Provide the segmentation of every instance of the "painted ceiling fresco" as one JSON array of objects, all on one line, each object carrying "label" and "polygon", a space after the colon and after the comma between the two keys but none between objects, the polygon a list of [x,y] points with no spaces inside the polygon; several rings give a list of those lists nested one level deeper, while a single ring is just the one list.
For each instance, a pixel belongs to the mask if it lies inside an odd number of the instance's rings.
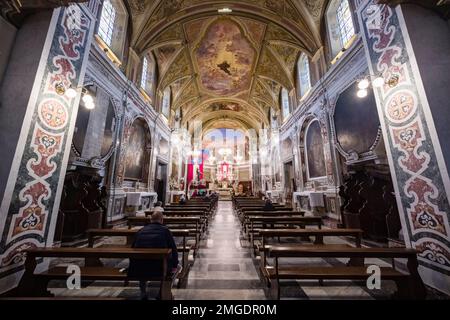
[{"label": "painted ceiling fresco", "polygon": [[196,60],[199,70],[202,86],[206,89],[217,95],[221,95],[225,96],[234,95],[244,90],[249,89],[251,82],[252,67],[255,59],[255,51],[249,42],[242,33],[238,25],[230,19],[220,19],[210,25],[196,52]]},{"label": "painted ceiling fresco", "polygon": [[209,112],[222,111],[230,111],[239,112],[243,110],[243,109],[240,105],[240,104],[232,102],[217,102],[213,103],[205,110]]},{"label": "painted ceiling fresco", "polygon": [[[157,95],[161,98],[165,88],[171,87],[173,97],[171,107],[173,114],[180,108],[184,111],[180,124],[184,125],[198,119],[208,122],[216,122],[217,126],[234,123],[238,127],[242,123],[256,129],[271,123],[266,111],[271,108],[279,108],[279,93],[282,86],[291,89],[295,88],[295,66],[298,57],[303,50],[312,55],[321,47],[319,30],[316,24],[316,17],[320,17],[324,0],[243,0],[239,1],[221,0],[219,4],[228,7],[238,14],[218,15],[214,0],[126,0],[132,2],[131,8],[133,17],[133,38],[130,44],[137,53],[152,50],[157,62]],[[215,111],[220,111],[220,117],[215,116],[209,115]],[[248,14],[249,10],[255,13],[251,16]]]},{"label": "painted ceiling fresco", "polygon": [[158,62],[159,65],[162,73],[166,70],[170,62],[177,50],[177,46],[173,45],[166,45],[156,49],[155,52]]}]

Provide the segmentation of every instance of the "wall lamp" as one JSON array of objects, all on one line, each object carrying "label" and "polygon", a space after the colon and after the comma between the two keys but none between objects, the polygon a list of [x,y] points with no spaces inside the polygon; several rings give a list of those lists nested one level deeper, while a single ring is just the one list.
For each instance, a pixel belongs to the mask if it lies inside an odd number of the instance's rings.
[{"label": "wall lamp", "polygon": [[90,95],[88,90],[84,87],[74,87],[71,85],[67,89],[62,82],[58,82],[60,83],[55,84],[55,89],[56,93],[60,95],[64,95],[70,99],[71,99],[75,98],[78,94],[78,90],[81,89],[81,93],[83,94],[82,99],[86,108],[91,110],[95,108],[94,98]]},{"label": "wall lamp", "polygon": [[379,88],[383,86],[386,83],[384,78],[380,75],[376,75],[372,81],[371,82],[370,77],[366,77],[358,81],[358,85],[357,97],[361,98],[365,98],[368,94],[368,90],[367,89],[371,86],[374,88]]}]

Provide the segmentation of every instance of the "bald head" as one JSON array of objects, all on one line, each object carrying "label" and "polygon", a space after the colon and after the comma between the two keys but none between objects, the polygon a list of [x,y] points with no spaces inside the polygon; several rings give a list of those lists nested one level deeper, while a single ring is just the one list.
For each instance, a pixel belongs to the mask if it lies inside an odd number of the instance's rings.
[{"label": "bald head", "polygon": [[163,216],[162,212],[158,211],[155,211],[151,216],[151,222],[154,223],[158,223],[162,224],[163,222]]}]

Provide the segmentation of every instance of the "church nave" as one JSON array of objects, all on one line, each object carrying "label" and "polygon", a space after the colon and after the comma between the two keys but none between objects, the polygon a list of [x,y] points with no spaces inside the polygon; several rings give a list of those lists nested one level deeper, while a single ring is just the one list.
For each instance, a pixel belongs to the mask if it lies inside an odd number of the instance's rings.
[{"label": "church nave", "polygon": [[315,305],[314,300],[349,300],[381,304],[409,300],[420,302],[450,299],[450,162],[449,98],[450,78],[450,0],[14,0],[2,0],[0,8],[0,302],[16,300],[111,300],[121,304],[144,299],[160,308],[177,302],[229,300],[288,306]]}]

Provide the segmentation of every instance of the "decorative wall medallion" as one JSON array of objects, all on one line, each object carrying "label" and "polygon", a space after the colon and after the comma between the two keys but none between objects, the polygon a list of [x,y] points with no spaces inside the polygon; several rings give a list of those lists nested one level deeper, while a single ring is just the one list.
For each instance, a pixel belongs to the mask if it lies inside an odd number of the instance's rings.
[{"label": "decorative wall medallion", "polygon": [[395,94],[387,103],[387,114],[391,122],[400,123],[409,119],[413,115],[417,108],[417,104],[416,99],[412,93],[406,91],[402,91]]},{"label": "decorative wall medallion", "polygon": [[40,120],[44,122],[49,128],[54,129],[60,129],[64,127],[67,123],[68,117],[67,111],[63,104],[57,100],[53,99],[49,99],[43,101],[39,106],[39,114]]}]

